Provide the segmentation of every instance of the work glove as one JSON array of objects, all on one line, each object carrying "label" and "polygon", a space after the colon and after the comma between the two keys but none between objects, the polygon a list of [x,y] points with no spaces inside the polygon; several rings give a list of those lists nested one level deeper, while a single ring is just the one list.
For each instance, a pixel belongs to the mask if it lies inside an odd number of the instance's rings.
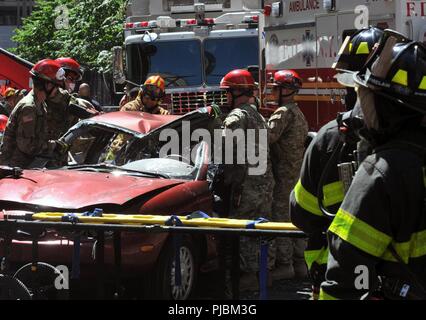
[{"label": "work glove", "polygon": [[69,151],[70,147],[68,144],[60,140],[55,140],[56,145],[55,148],[55,153],[60,155],[64,155],[65,154]]},{"label": "work glove", "polygon": [[212,116],[215,118],[219,118],[222,113],[221,109],[220,108],[217,104],[212,104],[211,106],[212,112]]},{"label": "work glove", "polygon": [[160,111],[160,115],[168,115],[171,113],[169,111],[163,108],[161,108]]}]

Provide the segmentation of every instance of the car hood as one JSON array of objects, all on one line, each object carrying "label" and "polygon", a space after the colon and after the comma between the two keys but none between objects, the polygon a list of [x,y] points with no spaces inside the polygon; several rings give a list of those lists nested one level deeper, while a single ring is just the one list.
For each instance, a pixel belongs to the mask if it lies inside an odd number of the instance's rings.
[{"label": "car hood", "polygon": [[139,196],[162,189],[166,189],[185,182],[181,180],[177,180],[154,178],[138,177],[114,173],[107,173],[89,172],[66,170],[25,170],[19,179],[7,178],[0,179],[0,201],[8,201],[18,203],[64,209],[78,209],[96,205],[109,204],[122,205],[131,200]]}]

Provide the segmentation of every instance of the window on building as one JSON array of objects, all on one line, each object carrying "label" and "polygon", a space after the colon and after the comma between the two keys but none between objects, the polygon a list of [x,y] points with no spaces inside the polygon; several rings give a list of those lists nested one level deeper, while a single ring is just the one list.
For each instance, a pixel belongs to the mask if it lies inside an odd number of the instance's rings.
[{"label": "window on building", "polygon": [[15,7],[2,7],[0,11],[0,25],[17,25],[17,8]]}]

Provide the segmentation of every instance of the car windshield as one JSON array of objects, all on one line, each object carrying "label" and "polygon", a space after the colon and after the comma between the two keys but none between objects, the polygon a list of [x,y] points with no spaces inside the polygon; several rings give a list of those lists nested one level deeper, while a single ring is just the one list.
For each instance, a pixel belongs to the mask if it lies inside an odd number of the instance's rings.
[{"label": "car windshield", "polygon": [[165,79],[167,88],[190,86],[198,86],[202,84],[201,41],[192,39],[190,40],[166,41],[157,41],[149,43],[144,43],[132,44],[127,47],[128,76],[130,81],[140,84],[142,84],[147,77],[154,74],[159,74]]},{"label": "car windshield", "polygon": [[178,160],[165,158],[153,158],[149,159],[145,159],[131,162],[127,164],[122,166],[122,168],[128,170],[132,170],[140,172],[149,172],[151,173],[178,179],[192,179],[195,170],[194,166],[187,164]]},{"label": "car windshield", "polygon": [[209,85],[218,85],[225,74],[234,69],[243,68],[252,65],[258,65],[258,37],[244,37],[242,38],[218,38],[206,39],[204,42],[204,48],[206,64],[205,63],[206,83]]},{"label": "car windshield", "polygon": [[123,174],[139,176],[143,176],[168,179],[184,179],[189,180],[193,179],[196,171],[196,167],[174,159],[164,158],[153,158],[149,159],[146,159],[134,161],[121,166],[118,166],[107,162],[98,164],[93,164],[73,165],[65,167],[65,169],[72,170],[102,172],[112,172],[117,175]]}]

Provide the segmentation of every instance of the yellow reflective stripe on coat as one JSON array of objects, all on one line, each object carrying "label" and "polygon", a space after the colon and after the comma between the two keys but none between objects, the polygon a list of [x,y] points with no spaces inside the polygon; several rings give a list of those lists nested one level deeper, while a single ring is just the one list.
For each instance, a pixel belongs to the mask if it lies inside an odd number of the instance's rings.
[{"label": "yellow reflective stripe on coat", "polygon": [[[315,215],[322,216],[322,213],[319,207],[318,202],[318,198],[306,190],[303,186],[300,179],[294,189],[295,193],[295,197],[298,204],[305,210]],[[344,194],[343,183],[340,181],[323,186],[324,206],[330,206],[341,203],[344,198]]]},{"label": "yellow reflective stripe on coat", "polygon": [[319,299],[320,300],[340,300],[328,294],[321,288],[320,290]]},{"label": "yellow reflective stripe on coat", "polygon": [[306,190],[303,186],[301,182],[301,180],[299,180],[294,189],[295,193],[296,202],[305,210],[315,215],[322,216],[322,213],[318,205],[318,202],[317,197],[314,196]]},{"label": "yellow reflective stripe on coat", "polygon": [[423,167],[423,180],[425,188],[426,188],[426,167]]},{"label": "yellow reflective stripe on coat", "polygon": [[[413,233],[409,241],[405,242],[392,242],[393,247],[401,259],[407,264],[409,263],[409,259],[414,258],[418,258],[426,255],[426,229],[424,231]],[[382,257],[385,260],[389,261],[398,262],[393,256],[389,250],[387,250]]]},{"label": "yellow reflective stripe on coat", "polygon": [[[400,258],[408,265],[410,258],[417,258],[421,257],[426,256],[426,230],[422,231],[418,232],[412,234],[409,241],[405,242],[393,242],[391,244]],[[395,259],[389,249],[384,254],[382,258],[388,261],[397,262],[396,257]],[[423,179],[424,185],[426,188],[426,167],[423,167]]]},{"label": "yellow reflective stripe on coat", "polygon": [[342,209],[340,209],[329,228],[329,231],[335,234],[352,245],[365,252],[376,257],[381,257],[384,253],[391,242],[392,238],[386,234],[376,229]]},{"label": "yellow reflective stripe on coat", "polygon": [[311,269],[313,263],[315,262],[320,265],[322,265],[327,264],[328,260],[328,256],[329,252],[328,247],[323,248],[319,250],[305,250],[304,254],[305,260],[309,270]]},{"label": "yellow reflective stripe on coat", "polygon": [[338,181],[324,186],[323,188],[324,204],[326,206],[331,206],[342,202],[345,196],[343,183],[342,181]]}]

